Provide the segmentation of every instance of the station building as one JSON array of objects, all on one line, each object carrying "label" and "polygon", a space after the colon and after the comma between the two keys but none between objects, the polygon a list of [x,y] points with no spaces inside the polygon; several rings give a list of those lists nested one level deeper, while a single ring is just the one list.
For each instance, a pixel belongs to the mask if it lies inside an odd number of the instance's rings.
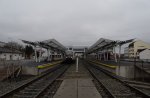
[{"label": "station building", "polygon": [[[145,49],[143,50],[148,49],[150,49],[150,44],[147,43],[143,41],[139,40],[135,41],[128,45],[130,46],[126,47],[124,52],[126,56],[128,56],[130,58],[135,58],[133,57],[140,58],[140,55],[139,55],[141,51],[141,50]],[[146,51],[145,54],[146,56]]]},{"label": "station building", "polygon": [[1,42],[0,40],[0,60],[19,60],[24,59],[23,54],[23,53],[17,50],[12,49],[3,47],[7,44],[5,42]]},{"label": "station building", "polygon": [[19,60],[24,59],[23,54],[23,53],[17,50],[12,50],[7,48],[1,47],[0,48],[0,59],[3,60]]}]

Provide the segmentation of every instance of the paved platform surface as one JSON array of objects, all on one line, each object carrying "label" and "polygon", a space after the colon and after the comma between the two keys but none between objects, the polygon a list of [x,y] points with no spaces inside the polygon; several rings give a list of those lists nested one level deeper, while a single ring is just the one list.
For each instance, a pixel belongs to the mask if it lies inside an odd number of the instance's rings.
[{"label": "paved platform surface", "polygon": [[68,79],[64,80],[60,87],[53,98],[102,98],[101,96],[93,84],[91,79]]},{"label": "paved platform surface", "polygon": [[102,98],[100,94],[97,90],[95,86],[92,81],[92,78],[89,73],[84,67],[82,63],[79,63],[79,70],[80,71],[76,72],[76,66],[74,65],[71,66],[67,71],[60,79],[64,80],[63,81],[60,87],[56,93],[53,98]]}]

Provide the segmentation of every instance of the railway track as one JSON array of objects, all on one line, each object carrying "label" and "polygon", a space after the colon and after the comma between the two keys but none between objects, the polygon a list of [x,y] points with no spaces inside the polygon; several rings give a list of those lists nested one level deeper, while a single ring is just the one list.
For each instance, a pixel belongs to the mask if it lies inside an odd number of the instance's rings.
[{"label": "railway track", "polygon": [[150,96],[150,84],[148,83],[143,82],[133,81],[124,80],[124,82],[125,82],[130,85],[140,90]]},{"label": "railway track", "polygon": [[[66,66],[61,66],[54,68],[50,70],[44,74],[26,83],[15,89],[0,96],[0,98],[43,98],[43,97],[47,98],[46,94],[47,95],[51,95],[49,94],[53,95],[54,91],[56,91],[56,88],[58,88],[58,83],[60,86],[61,82],[62,81],[57,81],[56,79],[60,76],[66,71],[69,66],[70,65],[64,65]],[[48,92],[50,93],[45,93]],[[52,88],[54,89],[51,89]]]},{"label": "railway track", "polygon": [[150,96],[145,93],[144,93],[137,89],[127,84],[116,77],[105,70],[100,68],[100,67],[93,65],[89,63],[87,64],[86,62],[87,68],[93,77],[94,79],[94,83],[96,86],[98,90],[101,94],[103,98],[150,98]]}]

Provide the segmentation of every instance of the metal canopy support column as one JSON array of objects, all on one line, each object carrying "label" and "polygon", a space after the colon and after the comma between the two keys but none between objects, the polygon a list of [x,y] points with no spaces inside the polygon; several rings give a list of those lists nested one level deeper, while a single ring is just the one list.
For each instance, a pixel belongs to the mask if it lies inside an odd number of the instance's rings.
[{"label": "metal canopy support column", "polygon": [[48,49],[48,61],[51,61],[51,51],[52,50]]},{"label": "metal canopy support column", "polygon": [[95,53],[95,59],[97,59],[97,53]]},{"label": "metal canopy support column", "polygon": [[38,60],[39,58],[39,62],[41,62],[41,57],[42,53],[40,52],[42,52],[42,48],[40,46],[39,56]]},{"label": "metal canopy support column", "polygon": [[63,53],[61,53],[61,59],[65,58],[63,57]]},{"label": "metal canopy support column", "polygon": [[107,62],[109,58],[109,52],[107,48]]},{"label": "metal canopy support column", "polygon": [[100,62],[102,59],[102,53],[100,53]]},{"label": "metal canopy support column", "polygon": [[48,57],[47,61],[49,61],[50,57],[49,49],[47,49],[47,57]]},{"label": "metal canopy support column", "polygon": [[86,50],[84,47],[84,52],[83,56],[84,54],[84,59],[86,59],[86,52],[85,54]]},{"label": "metal canopy support column", "polygon": [[119,45],[119,60],[121,57],[121,45]]},{"label": "metal canopy support column", "polygon": [[106,61],[105,49],[103,52],[104,57],[104,61]]},{"label": "metal canopy support column", "polygon": [[49,51],[50,55],[50,60],[48,61],[52,61],[52,51]]},{"label": "metal canopy support column", "polygon": [[62,53],[64,54],[64,60],[66,57],[66,53]]},{"label": "metal canopy support column", "polygon": [[37,63],[37,55],[36,46],[34,46],[35,56],[35,60]]},{"label": "metal canopy support column", "polygon": [[98,61],[100,58],[100,54],[98,50]]},{"label": "metal canopy support column", "polygon": [[73,51],[73,58],[75,58],[75,53]]},{"label": "metal canopy support column", "polygon": [[120,76],[120,65],[121,53],[121,45],[119,45],[119,58],[118,63],[119,63],[118,67],[119,73],[118,73]]},{"label": "metal canopy support column", "polygon": [[115,46],[114,48],[114,56],[115,62],[117,62],[116,51]]},{"label": "metal canopy support column", "polygon": [[84,53],[84,59],[86,59],[86,56],[87,58],[85,51]]}]

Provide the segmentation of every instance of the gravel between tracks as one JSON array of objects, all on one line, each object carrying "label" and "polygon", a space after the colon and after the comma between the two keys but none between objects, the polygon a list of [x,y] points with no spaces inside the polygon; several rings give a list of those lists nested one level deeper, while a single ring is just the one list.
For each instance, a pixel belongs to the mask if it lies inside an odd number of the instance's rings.
[{"label": "gravel between tracks", "polygon": [[16,79],[18,80],[14,80],[10,79],[3,82],[0,82],[0,95],[1,95],[16,88],[20,86],[25,83],[26,83],[31,80],[32,80],[34,76],[25,76],[27,77]]},{"label": "gravel between tracks", "polygon": [[131,90],[131,89],[124,84],[117,80],[109,76],[100,70],[96,68],[92,67],[89,66],[88,68],[97,78],[113,95],[117,98],[143,98],[138,95],[136,95],[136,93],[132,91]]}]

